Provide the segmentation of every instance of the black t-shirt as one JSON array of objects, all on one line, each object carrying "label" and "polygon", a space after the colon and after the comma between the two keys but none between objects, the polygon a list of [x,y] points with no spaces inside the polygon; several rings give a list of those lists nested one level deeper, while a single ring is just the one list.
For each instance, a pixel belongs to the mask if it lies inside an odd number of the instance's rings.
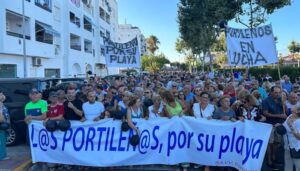
[{"label": "black t-shirt", "polygon": [[[73,109],[69,108],[68,105],[69,101],[65,101],[64,104],[64,112],[65,110],[64,118],[68,120],[79,120],[82,118],[76,114]],[[83,104],[81,100],[77,99],[74,100],[69,102],[73,103],[73,104],[77,109],[82,111],[82,104]]]}]

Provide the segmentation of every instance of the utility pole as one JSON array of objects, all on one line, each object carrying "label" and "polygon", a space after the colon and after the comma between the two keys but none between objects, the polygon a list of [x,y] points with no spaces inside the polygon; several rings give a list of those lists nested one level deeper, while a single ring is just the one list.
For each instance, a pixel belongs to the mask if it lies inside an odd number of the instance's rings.
[{"label": "utility pole", "polygon": [[27,59],[26,50],[26,40],[25,35],[26,37],[25,32],[25,6],[24,1],[26,0],[22,0],[22,19],[23,35],[23,62],[24,74],[24,78],[28,77],[27,76],[27,62],[26,57]]}]

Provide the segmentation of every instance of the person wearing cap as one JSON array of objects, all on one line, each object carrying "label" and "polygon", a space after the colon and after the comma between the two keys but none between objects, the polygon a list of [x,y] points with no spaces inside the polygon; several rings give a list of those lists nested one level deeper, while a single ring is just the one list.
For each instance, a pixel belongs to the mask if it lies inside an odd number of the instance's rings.
[{"label": "person wearing cap", "polygon": [[42,120],[46,119],[46,114],[48,110],[47,106],[47,102],[46,104],[45,101],[40,99],[39,91],[35,88],[34,88],[30,91],[29,96],[31,101],[27,103],[24,110],[25,110],[25,119],[24,119],[26,123],[30,123],[32,119],[33,120]]},{"label": "person wearing cap", "polygon": [[49,93],[49,97],[48,99],[50,103],[48,106],[47,118],[46,120],[50,119],[53,120],[61,120],[63,119],[64,111],[64,107],[63,105],[58,103],[58,93],[54,91],[53,91]]}]

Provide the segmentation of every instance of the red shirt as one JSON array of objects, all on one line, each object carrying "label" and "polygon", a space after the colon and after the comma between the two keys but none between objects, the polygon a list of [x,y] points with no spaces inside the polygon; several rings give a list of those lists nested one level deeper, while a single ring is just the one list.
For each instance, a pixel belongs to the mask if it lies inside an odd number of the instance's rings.
[{"label": "red shirt", "polygon": [[48,109],[47,116],[49,118],[58,117],[56,116],[64,115],[64,107],[65,106],[61,105],[58,104],[54,106],[48,105]]}]

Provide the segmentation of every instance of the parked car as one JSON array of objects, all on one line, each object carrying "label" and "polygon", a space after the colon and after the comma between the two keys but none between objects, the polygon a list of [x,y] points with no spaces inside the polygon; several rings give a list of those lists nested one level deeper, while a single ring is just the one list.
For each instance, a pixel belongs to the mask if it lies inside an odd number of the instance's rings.
[{"label": "parked car", "polygon": [[114,75],[109,75],[104,77],[103,80],[110,85],[114,85],[114,81],[118,79],[122,79],[122,80],[126,78],[126,76],[121,74],[116,74]]},{"label": "parked car", "polygon": [[63,83],[75,82],[79,83],[83,83],[85,79],[77,78],[60,78],[62,79],[54,78],[0,78],[0,88],[6,96],[6,99],[4,103],[7,107],[9,111],[11,120],[11,125],[9,130],[8,128],[8,135],[6,144],[9,146],[17,145],[19,143],[25,140],[27,127],[26,123],[24,121],[25,116],[24,112],[24,108],[27,102],[29,102],[29,93],[30,89],[35,88],[42,92],[44,92],[48,89],[52,87],[57,86]]}]

